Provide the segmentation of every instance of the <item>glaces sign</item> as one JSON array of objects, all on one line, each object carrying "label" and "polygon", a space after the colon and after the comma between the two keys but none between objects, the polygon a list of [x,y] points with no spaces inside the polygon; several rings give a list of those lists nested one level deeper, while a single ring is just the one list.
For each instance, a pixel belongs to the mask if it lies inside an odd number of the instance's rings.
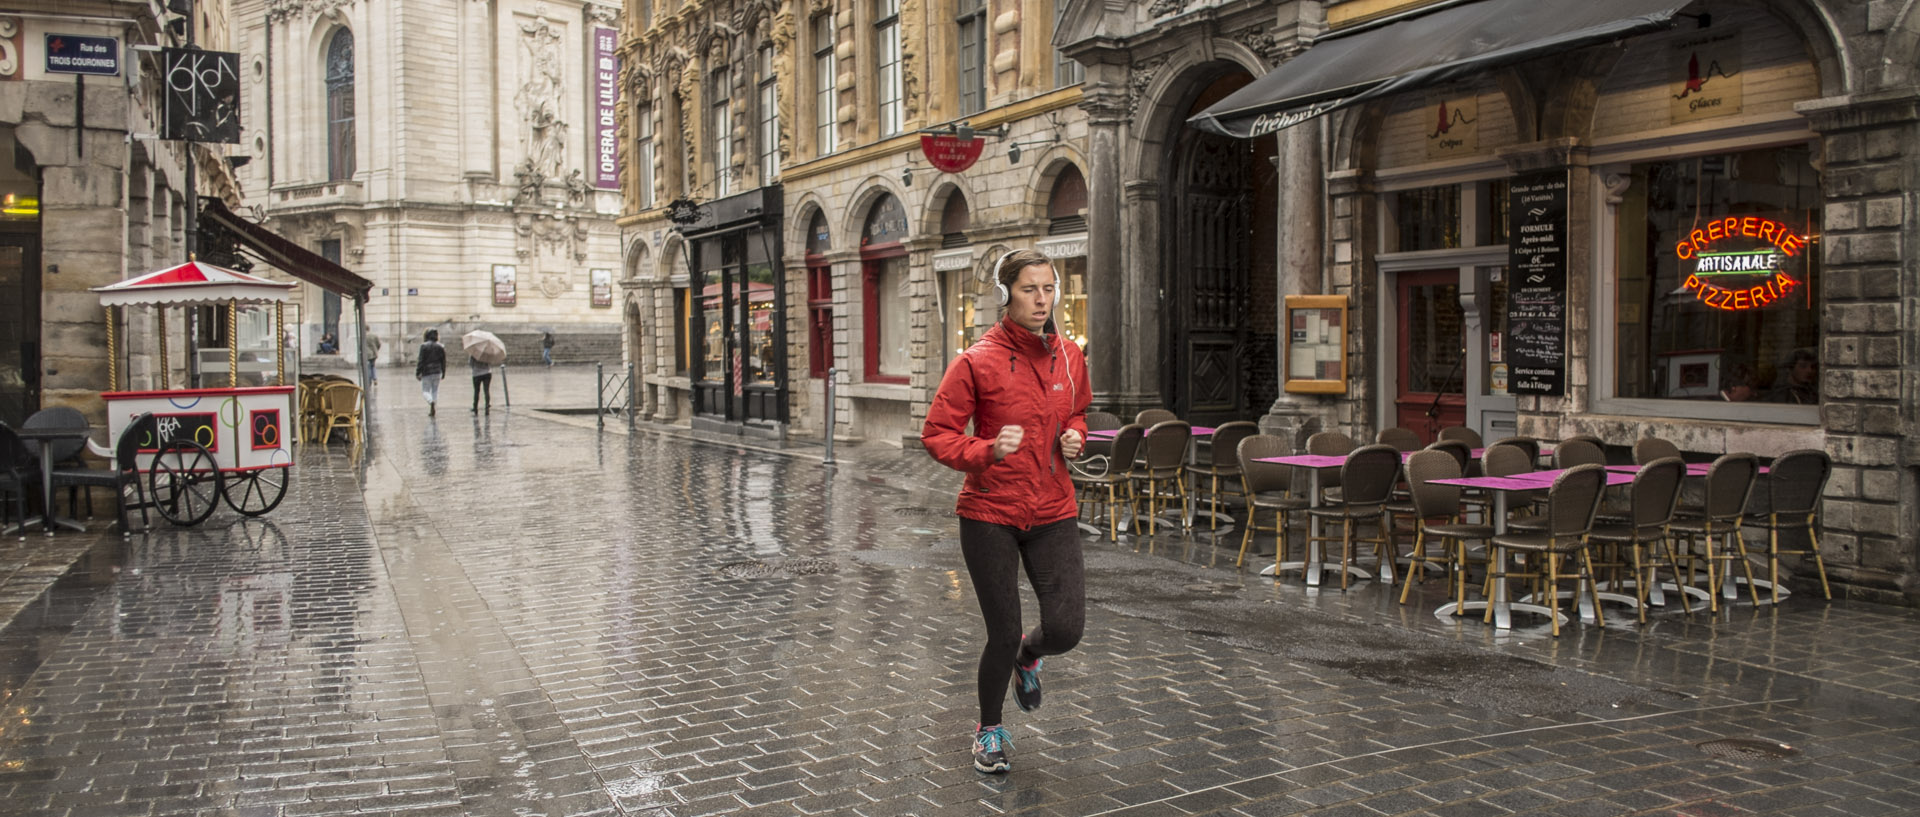
[{"label": "glaces sign", "polygon": [[1717,219],[1692,232],[1676,245],[1676,255],[1683,261],[1694,261],[1694,271],[1686,277],[1683,288],[1694,293],[1697,299],[1711,308],[1736,311],[1766,307],[1805,285],[1787,271],[1798,262],[1806,246],[1804,237],[1793,233],[1788,224],[1762,217],[1746,216]]}]

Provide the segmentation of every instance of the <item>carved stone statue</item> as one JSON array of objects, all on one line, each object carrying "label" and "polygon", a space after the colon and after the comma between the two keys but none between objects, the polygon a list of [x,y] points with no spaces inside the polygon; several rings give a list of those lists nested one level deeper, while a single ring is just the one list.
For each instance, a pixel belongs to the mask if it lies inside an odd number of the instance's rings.
[{"label": "carved stone statue", "polygon": [[522,84],[513,101],[523,120],[522,147],[531,167],[545,178],[558,178],[565,163],[568,125],[560,115],[564,75],[562,56],[562,33],[542,17],[520,26],[521,36],[520,47]]}]

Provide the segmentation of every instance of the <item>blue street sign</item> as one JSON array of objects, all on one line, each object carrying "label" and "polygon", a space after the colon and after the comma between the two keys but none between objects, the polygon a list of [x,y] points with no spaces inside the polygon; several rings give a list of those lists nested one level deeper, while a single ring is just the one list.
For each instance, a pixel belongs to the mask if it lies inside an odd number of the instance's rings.
[{"label": "blue street sign", "polygon": [[120,73],[120,44],[115,37],[88,36],[48,33],[46,37],[45,71],[51,73],[85,74],[115,76]]}]

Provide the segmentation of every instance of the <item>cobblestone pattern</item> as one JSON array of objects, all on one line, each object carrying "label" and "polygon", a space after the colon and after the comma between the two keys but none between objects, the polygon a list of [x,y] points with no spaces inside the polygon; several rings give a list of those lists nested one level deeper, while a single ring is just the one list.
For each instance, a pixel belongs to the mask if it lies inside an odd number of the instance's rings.
[{"label": "cobblestone pattern", "polygon": [[[1015,772],[983,777],[966,762],[979,623],[938,473],[910,461],[827,470],[801,459],[647,434],[621,437],[510,414],[428,421],[412,404],[376,405],[376,447],[359,470],[338,456],[303,460],[288,502],[268,521],[161,533],[137,542],[126,572],[20,693],[0,739],[0,814],[574,814],[1131,815],[1560,815],[1909,814],[1920,808],[1920,730],[1911,699],[1823,682],[1752,654],[1821,630],[1821,610],[1853,623],[1852,610],[1800,602],[1749,621],[1571,628],[1563,640],[1433,619],[1428,608],[1397,606],[1374,584],[1344,595],[1231,572],[1231,551],[1193,536],[1089,545],[1089,635],[1078,650],[1047,663],[1047,706],[1032,715],[1011,713]],[[1713,759],[1692,744],[1730,736],[1791,743],[1801,754],[1768,762]],[[728,562],[825,558],[833,572],[759,579],[724,578]]]}]

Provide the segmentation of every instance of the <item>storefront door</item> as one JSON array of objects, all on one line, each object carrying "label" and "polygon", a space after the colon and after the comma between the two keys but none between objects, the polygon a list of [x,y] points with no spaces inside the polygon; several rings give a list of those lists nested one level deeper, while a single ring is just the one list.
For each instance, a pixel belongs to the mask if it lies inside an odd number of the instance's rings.
[{"label": "storefront door", "polygon": [[0,420],[18,428],[30,414],[39,408],[39,389],[40,283],[37,259],[37,237],[29,234],[0,234]]},{"label": "storefront door", "polygon": [[1397,297],[1396,346],[1399,353],[1395,398],[1394,424],[1414,430],[1426,442],[1434,441],[1440,428],[1465,424],[1467,378],[1463,313],[1460,301],[1459,270],[1452,269],[1401,272],[1395,276]]},{"label": "storefront door", "polygon": [[706,417],[734,423],[752,421],[783,422],[783,380],[780,362],[784,356],[775,269],[764,247],[758,245],[758,231],[740,231],[700,241],[697,247],[701,286],[698,302],[702,364],[695,388],[697,413]]}]

